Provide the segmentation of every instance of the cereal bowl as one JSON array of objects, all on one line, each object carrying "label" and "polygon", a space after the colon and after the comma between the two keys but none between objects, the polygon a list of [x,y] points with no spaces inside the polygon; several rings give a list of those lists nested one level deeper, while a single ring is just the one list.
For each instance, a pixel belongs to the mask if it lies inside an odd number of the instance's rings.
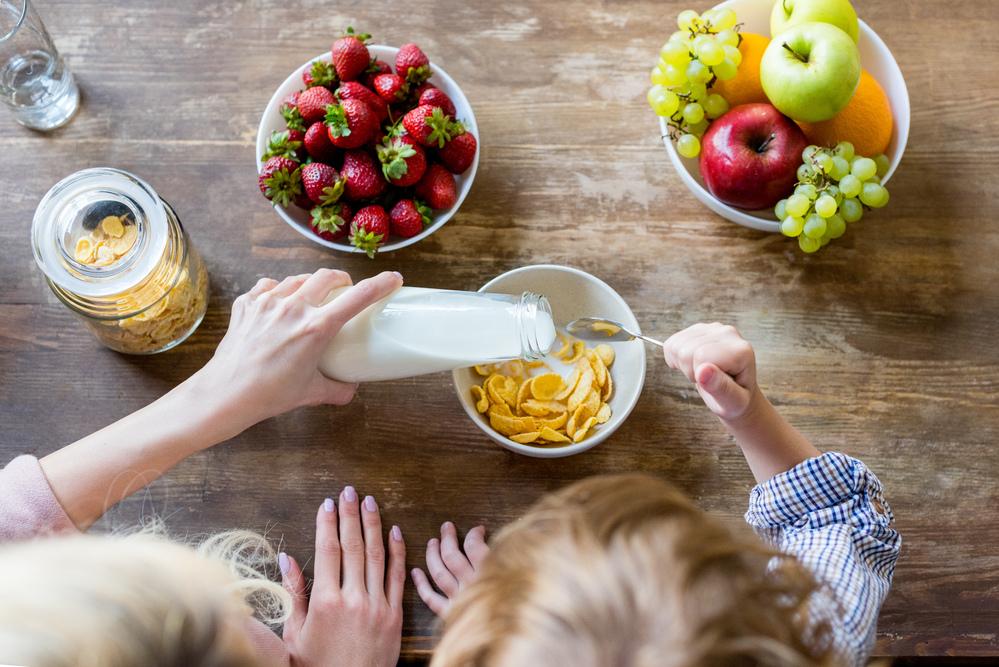
[{"label": "cereal bowl", "polygon": [[[266,152],[272,132],[286,129],[280,110],[281,106],[286,97],[302,88],[302,75],[316,60],[331,61],[331,53],[327,51],[305,63],[289,75],[272,96],[264,112],[258,127],[254,159],[258,174],[264,165],[258,158]],[[460,207],[468,193],[476,175],[481,149],[481,140],[472,165],[465,173],[454,176],[458,194],[455,204],[449,209],[435,212],[431,223],[421,232],[413,237],[401,239],[396,238],[378,248],[379,253],[390,252],[413,244],[431,235],[451,219]],[[459,86],[439,65],[431,62],[433,74],[428,80],[449,96],[456,108],[456,116],[476,138],[480,139],[475,117],[470,104]],[[365,252],[347,243],[323,239],[312,232],[307,211],[294,206],[286,207],[274,204],[274,210],[291,227],[310,240],[320,245],[343,252],[360,253]],[[368,45],[371,56],[394,64],[398,48],[381,45]]]},{"label": "cereal bowl", "polygon": [[[588,436],[580,442],[562,446],[522,444],[513,441],[493,429],[487,417],[476,410],[471,387],[481,384],[483,378],[471,368],[459,369],[453,372],[453,379],[460,402],[471,420],[488,436],[501,446],[517,453],[540,458],[557,458],[581,453],[603,442],[625,421],[637,402],[644,384],[646,365],[645,343],[637,341],[609,343],[614,349],[615,359],[610,369],[614,385],[613,392],[607,402],[611,410],[610,420],[594,428]],[[556,326],[563,332],[566,324],[577,318],[587,316],[604,316],[639,332],[639,325],[628,305],[609,285],[590,274],[571,267],[556,265],[535,265],[515,269],[490,280],[478,291],[494,293],[517,294],[527,291],[543,294],[550,302]],[[571,368],[550,354],[544,360],[565,377]]]}]

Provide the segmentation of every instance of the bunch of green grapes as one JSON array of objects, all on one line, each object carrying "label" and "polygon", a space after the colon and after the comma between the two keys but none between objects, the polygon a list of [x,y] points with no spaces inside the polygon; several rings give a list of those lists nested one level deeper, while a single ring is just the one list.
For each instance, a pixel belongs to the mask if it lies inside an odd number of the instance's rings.
[{"label": "bunch of green grapes", "polygon": [[856,155],[853,144],[843,141],[831,149],[810,145],[802,153],[803,164],[798,168],[798,183],[793,194],[777,203],[775,210],[783,235],[797,237],[800,249],[811,254],[846,232],[846,224],[861,220],[865,209],[883,208],[889,201],[889,192],[880,182],[890,167],[888,158],[883,154],[873,158]]},{"label": "bunch of green grapes", "polygon": [[647,100],[656,114],[667,119],[670,136],[682,157],[693,158],[700,154],[700,140],[710,121],[724,114],[729,108],[727,101],[718,93],[709,93],[710,86],[717,80],[729,80],[736,76],[742,57],[738,47],[741,40],[738,30],[736,14],[730,9],[712,9],[701,15],[691,10],[682,10],[677,19],[679,30],[673,33],[661,49],[658,65],[651,72],[652,87],[648,91]]}]

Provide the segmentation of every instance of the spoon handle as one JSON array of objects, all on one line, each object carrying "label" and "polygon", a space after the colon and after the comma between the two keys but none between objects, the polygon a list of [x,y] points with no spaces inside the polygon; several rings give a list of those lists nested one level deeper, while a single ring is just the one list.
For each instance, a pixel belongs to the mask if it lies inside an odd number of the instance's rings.
[{"label": "spoon handle", "polygon": [[639,333],[632,333],[637,338],[661,348],[662,348],[664,344],[663,342],[644,335]]}]

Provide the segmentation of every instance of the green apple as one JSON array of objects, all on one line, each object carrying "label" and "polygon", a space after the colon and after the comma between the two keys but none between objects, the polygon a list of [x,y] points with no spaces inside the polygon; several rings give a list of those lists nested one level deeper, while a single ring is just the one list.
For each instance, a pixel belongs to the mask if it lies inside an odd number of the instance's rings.
[{"label": "green apple", "polygon": [[859,32],[857,15],[849,0],[776,0],[771,15],[771,36],[775,37],[789,28],[802,23],[811,22],[828,23],[840,28],[852,38],[853,42],[857,44]]},{"label": "green apple", "polygon": [[844,108],[851,99],[859,81],[861,70],[858,47],[844,31],[829,23],[802,23],[790,28],[774,38],[764,52],[761,63],[760,76],[762,87],[772,104],[784,114],[799,122],[818,122],[831,118]]}]

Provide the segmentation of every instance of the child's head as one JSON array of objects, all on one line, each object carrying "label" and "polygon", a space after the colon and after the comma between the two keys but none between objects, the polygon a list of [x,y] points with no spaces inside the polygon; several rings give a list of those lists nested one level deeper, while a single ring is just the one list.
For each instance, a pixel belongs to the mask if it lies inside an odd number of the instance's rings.
[{"label": "child's head", "polygon": [[521,519],[499,532],[476,582],[463,591],[445,620],[444,633],[433,660],[432,667],[545,665],[557,667],[766,664],[790,665],[822,663],[827,657],[814,647],[828,647],[828,628],[808,623],[808,599],[817,586],[804,567],[764,546],[753,534],[736,532],[698,508],[673,487],[646,475],[621,475],[586,479],[541,500]]},{"label": "child's head", "polygon": [[87,536],[52,537],[0,547],[0,663],[21,664],[37,667],[228,667],[260,665],[248,638],[249,620],[255,611],[267,621],[281,623],[291,600],[281,586],[264,578],[260,565],[268,558],[273,563],[273,551],[261,535],[236,531],[215,536],[195,549],[146,532],[123,536]]}]

